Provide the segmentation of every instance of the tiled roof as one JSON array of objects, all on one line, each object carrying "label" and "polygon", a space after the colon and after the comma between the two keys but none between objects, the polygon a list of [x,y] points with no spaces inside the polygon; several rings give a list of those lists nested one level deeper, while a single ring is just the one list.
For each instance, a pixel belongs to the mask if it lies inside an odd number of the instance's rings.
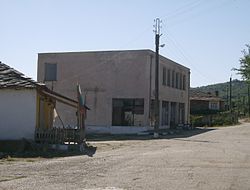
[{"label": "tiled roof", "polygon": [[190,90],[190,100],[199,100],[210,101],[214,100],[215,101],[224,101],[221,98],[211,93],[207,93],[195,90]]},{"label": "tiled roof", "polygon": [[0,89],[9,88],[19,89],[28,88],[35,88],[38,83],[37,83],[33,80],[32,79],[25,76],[21,73],[5,64],[1,62],[0,63]]},{"label": "tiled roof", "polygon": [[190,100],[195,100],[208,101],[223,101],[221,98],[217,97],[190,97]]}]

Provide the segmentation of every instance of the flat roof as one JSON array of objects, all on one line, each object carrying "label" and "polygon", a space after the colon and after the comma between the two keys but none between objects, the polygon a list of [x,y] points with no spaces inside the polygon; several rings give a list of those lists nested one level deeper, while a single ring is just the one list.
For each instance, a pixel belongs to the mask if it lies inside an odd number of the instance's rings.
[{"label": "flat roof", "polygon": [[[153,57],[155,54],[155,52],[149,49],[133,49],[129,50],[101,50],[95,51],[97,50],[78,51],[61,52],[50,52],[38,53],[38,55],[56,54],[78,54],[93,53],[97,54],[98,53],[130,53],[141,52],[145,52],[152,55]],[[190,70],[189,68],[168,58],[162,55],[159,55],[159,59],[162,60],[166,60],[178,65],[182,67],[188,69],[186,70]]]}]

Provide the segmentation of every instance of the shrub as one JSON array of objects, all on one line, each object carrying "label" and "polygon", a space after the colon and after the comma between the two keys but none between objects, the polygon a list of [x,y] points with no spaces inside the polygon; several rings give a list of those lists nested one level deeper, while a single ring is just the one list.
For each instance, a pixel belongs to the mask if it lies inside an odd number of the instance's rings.
[{"label": "shrub", "polygon": [[202,116],[198,115],[200,116],[195,115],[191,115],[190,117],[191,123],[193,127],[200,127],[205,125],[203,121],[203,117],[205,116]]},{"label": "shrub", "polygon": [[191,122],[194,127],[198,127],[199,126],[201,127],[206,125],[211,126],[223,126],[230,125],[238,123],[238,118],[236,113],[232,113],[227,111],[228,112],[221,112],[216,114],[206,115],[191,115]]}]

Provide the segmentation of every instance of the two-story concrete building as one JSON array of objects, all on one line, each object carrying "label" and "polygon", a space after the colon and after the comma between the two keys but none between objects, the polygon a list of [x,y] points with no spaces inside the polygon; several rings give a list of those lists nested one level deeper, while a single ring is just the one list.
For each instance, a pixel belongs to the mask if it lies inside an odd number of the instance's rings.
[{"label": "two-story concrete building", "polygon": [[[86,121],[87,131],[97,132],[118,133],[133,133],[149,129],[153,120],[153,108],[155,76],[155,53],[150,50],[126,50],[122,51],[105,51],[83,52],[47,53],[38,53],[38,81],[46,83],[48,87],[56,91],[74,99],[76,98],[75,89],[77,84],[80,84],[86,99],[86,103],[91,110],[88,112]],[[190,76],[190,69],[160,55],[159,80],[160,118],[160,124],[162,128],[165,128],[179,124],[189,122],[189,98]],[[68,122],[72,126],[76,125],[75,120],[76,114],[74,110],[58,103],[56,106],[61,120]],[[56,125],[60,125],[59,121]]]}]

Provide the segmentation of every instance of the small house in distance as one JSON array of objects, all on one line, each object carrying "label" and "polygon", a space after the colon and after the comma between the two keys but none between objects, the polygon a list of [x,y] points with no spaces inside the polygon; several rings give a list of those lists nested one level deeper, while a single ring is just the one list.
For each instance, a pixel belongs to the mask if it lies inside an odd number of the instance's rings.
[{"label": "small house in distance", "polygon": [[[153,112],[154,108],[155,76],[155,53],[150,50],[119,50],[115,51],[102,51],[80,52],[38,53],[38,82],[44,82],[51,89],[72,98],[74,97],[74,84],[80,84],[85,95],[87,105],[92,109],[87,115],[86,121],[87,131],[92,133],[134,133],[150,129],[154,120],[154,116]],[[189,123],[189,99],[190,71],[188,68],[160,55],[159,78],[160,120],[160,128],[166,128],[173,127],[182,123]],[[74,112],[69,109],[65,109],[59,102],[56,106],[60,114],[62,120],[68,123],[72,126],[76,125],[74,118],[75,116]]]},{"label": "small house in distance", "polygon": [[211,113],[225,110],[225,103],[223,99],[219,97],[218,91],[214,92],[214,94],[210,92],[207,93],[199,91],[194,90],[190,90],[190,113],[193,114],[207,114]]}]

